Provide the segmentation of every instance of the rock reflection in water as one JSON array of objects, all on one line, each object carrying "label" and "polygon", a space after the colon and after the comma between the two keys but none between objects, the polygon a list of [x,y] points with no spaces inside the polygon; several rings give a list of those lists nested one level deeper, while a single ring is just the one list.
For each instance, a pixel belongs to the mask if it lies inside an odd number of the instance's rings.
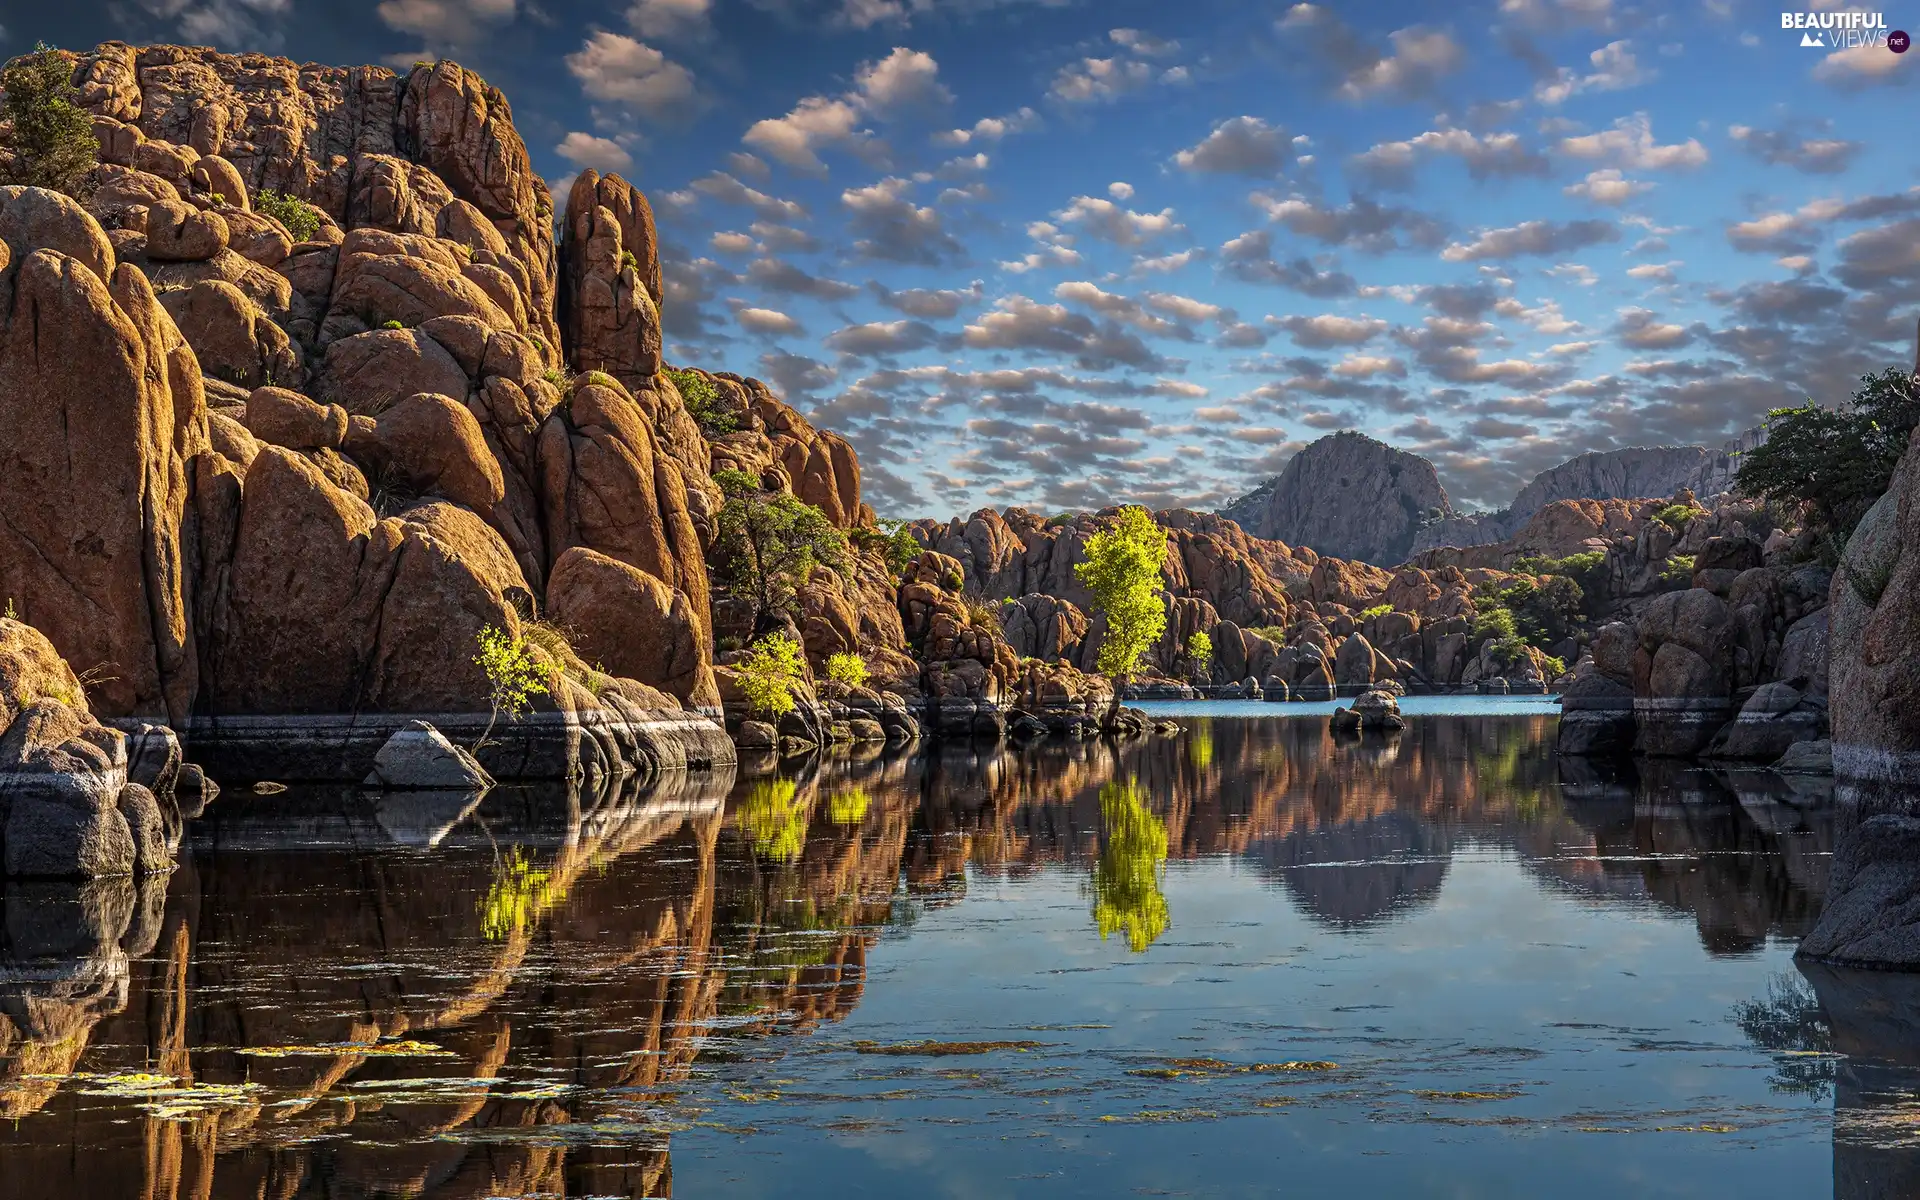
[{"label": "rock reflection in water", "polygon": [[669,1195],[669,1133],[700,1116],[716,1065],[772,1036],[843,1018],[861,1002],[881,930],[964,896],[968,871],[1013,878],[1058,865],[1086,872],[1088,937],[1113,932],[1142,952],[1181,917],[1162,889],[1162,861],[1233,855],[1272,881],[1272,896],[1335,930],[1363,932],[1415,912],[1446,888],[1450,860],[1469,846],[1513,854],[1535,876],[1589,903],[1652,906],[1692,914],[1709,950],[1734,952],[1802,928],[1820,900],[1825,835],[1816,808],[1729,779],[1559,779],[1548,717],[1418,722],[1397,737],[1336,744],[1318,721],[1213,722],[1153,743],[1044,745],[1019,755],[957,747],[785,765],[784,774],[741,782],[679,778],[652,792],[499,789],[483,797],[386,797],[345,789],[221,801],[193,827],[181,870],[148,884],[12,885],[6,894],[0,1041],[0,1198],[98,1194],[158,1197]]}]

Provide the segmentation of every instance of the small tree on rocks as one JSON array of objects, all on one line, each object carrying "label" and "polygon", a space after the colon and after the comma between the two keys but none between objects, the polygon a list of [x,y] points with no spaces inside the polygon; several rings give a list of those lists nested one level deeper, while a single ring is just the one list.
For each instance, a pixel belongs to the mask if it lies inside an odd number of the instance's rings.
[{"label": "small tree on rocks", "polygon": [[1168,536],[1142,507],[1123,507],[1116,523],[1092,536],[1085,545],[1086,560],[1075,567],[1077,577],[1092,592],[1097,610],[1107,619],[1107,631],[1097,657],[1097,669],[1114,681],[1115,694],[1108,721],[1118,712],[1122,687],[1136,670],[1141,656],[1162,637],[1167,617],[1159,596],[1161,572],[1168,552]]},{"label": "small tree on rocks", "polygon": [[732,469],[719,471],[713,477],[727,497],[717,517],[716,575],[732,594],[752,603],[754,632],[763,632],[774,618],[793,609],[797,591],[818,564],[842,573],[847,569],[848,545],[845,534],[833,526],[822,510],[785,492],[769,493],[762,490],[757,479],[744,472]]},{"label": "small tree on rocks", "polygon": [[98,164],[99,144],[93,132],[91,116],[77,104],[78,94],[71,81],[72,67],[60,52],[40,42],[31,53],[15,59],[0,68],[0,87],[5,93],[0,112],[12,127],[0,142],[12,161],[0,164],[0,183],[42,187],[78,197],[85,189],[87,177]]},{"label": "small tree on rocks", "polygon": [[795,710],[794,687],[805,677],[801,645],[788,635],[774,634],[757,641],[737,665],[741,689],[752,712],[775,720]]}]

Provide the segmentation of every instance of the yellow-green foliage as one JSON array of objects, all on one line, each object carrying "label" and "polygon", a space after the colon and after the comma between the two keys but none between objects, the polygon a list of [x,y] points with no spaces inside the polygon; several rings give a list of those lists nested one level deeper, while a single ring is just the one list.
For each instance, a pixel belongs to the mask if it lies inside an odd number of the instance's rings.
[{"label": "yellow-green foliage", "polygon": [[550,871],[535,868],[524,850],[515,845],[497,864],[487,894],[479,904],[483,937],[495,941],[505,940],[524,929],[541,914],[564,898],[565,892],[553,885]]},{"label": "yellow-green foliage", "polygon": [[1143,508],[1131,506],[1121,509],[1116,523],[1091,537],[1085,546],[1086,561],[1075,566],[1076,576],[1092,592],[1097,610],[1105,615],[1109,626],[1098,656],[1098,670],[1112,678],[1123,679],[1134,672],[1143,653],[1160,639],[1165,627],[1166,614],[1159,596],[1161,573],[1168,551],[1168,536]]},{"label": "yellow-green foliage", "polygon": [[871,803],[870,798],[863,788],[854,787],[830,796],[828,804],[828,814],[834,824],[844,826],[859,824],[865,817]]},{"label": "yellow-green foliage", "polygon": [[790,863],[798,860],[804,847],[808,818],[806,806],[798,800],[796,782],[783,779],[760,779],[750,785],[737,816],[737,822],[756,854],[777,862]]},{"label": "yellow-green foliage", "polygon": [[1196,670],[1203,672],[1207,670],[1213,658],[1213,644],[1209,635],[1203,631],[1194,631],[1186,641],[1186,650]]},{"label": "yellow-green foliage", "polygon": [[548,690],[543,671],[533,657],[526,639],[514,636],[497,627],[489,625],[481,630],[478,636],[479,652],[473,660],[486,674],[490,688],[489,702],[496,715],[503,713],[515,718],[526,710],[533,696],[548,694]]},{"label": "yellow-green foliage", "polygon": [[970,627],[999,633],[1004,629],[1000,613],[1000,603],[975,593],[964,593],[961,598],[961,603]]},{"label": "yellow-green foliage", "polygon": [[596,667],[586,663],[574,649],[566,632],[550,622],[544,620],[525,623],[523,637],[528,644],[544,651],[557,667],[558,674],[579,684],[595,695],[599,695],[612,683],[612,677]]},{"label": "yellow-green foliage", "polygon": [[801,644],[785,634],[773,634],[756,642],[737,666],[740,676],[740,686],[752,711],[773,718],[783,716],[795,710],[794,685],[805,678]]},{"label": "yellow-green foliage", "polygon": [[1195,769],[1204,770],[1211,766],[1215,751],[1210,719],[1204,718],[1194,722],[1188,729],[1188,758]]},{"label": "yellow-green foliage", "polygon": [[1670,504],[1656,513],[1653,519],[1668,526],[1677,532],[1683,532],[1694,518],[1703,514],[1705,510],[1695,505],[1679,504]]},{"label": "yellow-green foliage", "polygon": [[1147,807],[1136,781],[1104,784],[1099,795],[1105,840],[1093,872],[1094,916],[1101,938],[1124,931],[1131,951],[1144,952],[1170,925],[1170,913],[1160,882],[1162,866],[1167,856],[1168,837],[1164,825]]},{"label": "yellow-green foliage", "polygon": [[1363,621],[1374,619],[1388,615],[1394,611],[1392,604],[1380,604],[1363,610],[1359,615],[1359,619]]},{"label": "yellow-green foliage", "polygon": [[825,665],[828,678],[852,688],[863,687],[869,677],[869,672],[863,657],[856,653],[842,652],[829,656]]}]

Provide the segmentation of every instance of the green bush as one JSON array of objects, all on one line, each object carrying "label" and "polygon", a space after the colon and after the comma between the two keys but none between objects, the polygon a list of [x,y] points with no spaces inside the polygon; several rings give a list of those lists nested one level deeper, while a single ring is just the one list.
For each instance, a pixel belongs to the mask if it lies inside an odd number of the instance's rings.
[{"label": "green bush", "polygon": [[786,634],[772,634],[754,643],[737,667],[740,674],[740,687],[752,712],[776,719],[793,711],[796,707],[794,688],[805,676],[801,645]]},{"label": "green bush", "polygon": [[33,51],[0,67],[0,87],[5,93],[0,112],[10,126],[0,138],[0,147],[12,158],[0,173],[0,183],[41,187],[84,199],[88,178],[98,164],[99,145],[92,129],[92,117],[78,104],[78,94],[71,81],[72,67],[60,52],[40,42]]},{"label": "green bush", "polygon": [[271,189],[261,189],[253,198],[254,210],[279,222],[296,242],[308,241],[317,233],[322,222],[319,210],[297,198]]},{"label": "green bush", "polygon": [[1367,608],[1360,613],[1357,619],[1363,622],[1385,616],[1394,611],[1392,604],[1381,604]]},{"label": "green bush", "polygon": [[1670,504],[1654,514],[1653,519],[1667,525],[1677,532],[1684,532],[1694,518],[1703,514],[1704,510],[1696,505],[1680,504]]},{"label": "green bush", "polygon": [[1657,581],[1671,589],[1682,589],[1690,587],[1695,569],[1695,557],[1688,555],[1672,555],[1664,560]]},{"label": "green bush", "polygon": [[380,328],[384,330],[404,330],[405,327],[402,322],[396,319],[391,319],[382,323]]},{"label": "green bush", "polygon": [[478,745],[485,745],[496,722],[503,713],[514,719],[527,710],[533,697],[548,694],[546,673],[534,658],[526,640],[495,626],[487,625],[477,634],[478,652],[472,661],[482,668],[489,685],[490,719]]},{"label": "green bush", "polygon": [[762,628],[767,616],[788,613],[796,607],[797,589],[805,583],[816,566],[823,566],[844,577],[850,568],[847,534],[834,526],[822,510],[785,492],[769,493],[760,488],[760,481],[744,471],[728,468],[712,476],[726,498],[716,518],[716,538],[712,553],[713,577],[731,596],[752,603],[752,628]]},{"label": "green bush", "polygon": [[825,665],[826,674],[829,679],[851,688],[863,687],[869,678],[868,666],[860,654],[849,652],[840,652],[829,656]]},{"label": "green bush", "polygon": [[558,368],[548,367],[542,373],[542,379],[564,392],[570,381],[566,372]]},{"label": "green bush", "polygon": [[734,415],[721,407],[717,390],[709,378],[700,372],[684,368],[665,367],[664,372],[680,394],[687,410],[699,426],[703,434],[709,437],[720,437],[737,431],[740,425]]},{"label": "green bush", "polygon": [[1003,628],[1000,612],[1000,602],[976,593],[970,592],[962,594],[961,602],[971,627],[1001,633]]},{"label": "green bush", "polygon": [[1510,610],[1500,607],[1488,607],[1477,613],[1471,636],[1476,640],[1491,639],[1502,641],[1517,638],[1517,633],[1514,615]]}]

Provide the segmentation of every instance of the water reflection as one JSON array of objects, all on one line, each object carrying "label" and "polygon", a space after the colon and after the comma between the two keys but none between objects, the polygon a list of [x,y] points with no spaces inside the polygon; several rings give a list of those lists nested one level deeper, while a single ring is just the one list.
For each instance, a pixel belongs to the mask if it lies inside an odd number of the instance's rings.
[{"label": "water reflection", "polygon": [[[1167,863],[1219,857],[1255,872],[1273,902],[1359,943],[1437,903],[1463,850],[1511,856],[1538,883],[1585,906],[1689,916],[1710,955],[1742,955],[1806,929],[1822,896],[1828,836],[1818,803],[1756,781],[1697,775],[1560,778],[1550,717],[1416,722],[1401,735],[1336,743],[1318,721],[1202,722],[1183,737],[1123,747],[1081,742],[1004,755],[948,746],[919,756],[875,752],[742,782],[682,780],[645,795],[614,788],[391,799],[342,788],[222,801],[195,825],[179,871],[149,883],[8,886],[0,1009],[0,1198],[98,1194],[158,1198],[671,1194],[670,1139],[734,1093],[727,1063],[854,1011],[870,986],[869,959],[926,913],[964,898],[970,877],[1018,883],[1064,868],[1085,879],[1084,931],[1152,958],[1183,920],[1165,885]],[[1753,1021],[1758,1044],[1783,1053],[1795,1016]],[[1844,1002],[1815,975],[1826,1011]],[[1842,1076],[1837,1103],[1862,1092]]]}]

